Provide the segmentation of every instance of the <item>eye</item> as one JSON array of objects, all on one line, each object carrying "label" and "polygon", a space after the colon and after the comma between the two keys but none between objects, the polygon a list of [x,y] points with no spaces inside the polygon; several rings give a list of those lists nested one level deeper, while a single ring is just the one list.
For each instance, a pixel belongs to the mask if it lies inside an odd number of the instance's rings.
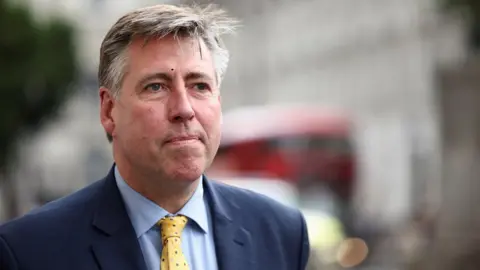
[{"label": "eye", "polygon": [[159,83],[151,83],[144,87],[145,90],[150,90],[154,92],[157,92],[165,89],[165,86],[163,84]]},{"label": "eye", "polygon": [[198,83],[194,84],[195,91],[196,90],[200,92],[202,92],[210,90],[210,88],[208,84],[204,83]]}]

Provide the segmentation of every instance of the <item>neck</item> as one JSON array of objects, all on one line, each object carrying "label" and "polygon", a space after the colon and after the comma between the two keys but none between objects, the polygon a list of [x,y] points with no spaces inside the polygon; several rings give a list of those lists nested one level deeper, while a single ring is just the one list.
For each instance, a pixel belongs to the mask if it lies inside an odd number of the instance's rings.
[{"label": "neck", "polygon": [[121,162],[116,162],[117,169],[124,180],[130,187],[148,199],[152,201],[170,213],[175,214],[186,204],[193,194],[200,182],[200,178],[194,181],[180,181],[173,179],[167,179],[164,177],[154,173],[150,174],[141,172],[139,170],[135,170],[130,166]]},{"label": "neck", "polygon": [[[179,187],[171,187],[171,182],[167,180],[165,181],[150,181],[150,186],[147,179],[147,184],[143,185],[138,185],[138,182],[133,181],[127,182],[132,188],[170,213],[174,214],[181,210],[192,196],[196,189],[200,181],[199,178],[193,182],[190,182],[186,185]],[[162,182],[166,184],[158,184],[158,182]]]}]

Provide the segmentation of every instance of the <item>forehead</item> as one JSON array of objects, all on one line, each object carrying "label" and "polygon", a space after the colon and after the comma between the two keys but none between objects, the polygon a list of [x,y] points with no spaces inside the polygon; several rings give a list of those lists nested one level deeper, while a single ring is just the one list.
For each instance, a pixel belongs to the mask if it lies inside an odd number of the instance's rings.
[{"label": "forehead", "polygon": [[128,60],[129,72],[140,73],[153,72],[164,72],[170,70],[176,70],[182,72],[201,71],[214,77],[214,64],[212,54],[205,44],[202,39],[183,37],[176,37],[169,35],[160,39],[153,38],[147,41],[143,38],[136,38],[131,44],[128,49]]}]

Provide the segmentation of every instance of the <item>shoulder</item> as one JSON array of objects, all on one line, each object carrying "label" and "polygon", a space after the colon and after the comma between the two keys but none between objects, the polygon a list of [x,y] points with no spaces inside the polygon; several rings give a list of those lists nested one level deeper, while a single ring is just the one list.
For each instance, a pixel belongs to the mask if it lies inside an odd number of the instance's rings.
[{"label": "shoulder", "polygon": [[[39,264],[46,265],[54,262],[59,254],[65,255],[73,251],[68,249],[73,245],[75,249],[80,250],[86,246],[94,212],[98,199],[102,197],[97,195],[104,185],[105,181],[101,180],[66,197],[65,197],[42,206],[21,217],[10,221],[0,226],[0,269],[32,269]],[[63,256],[61,260],[66,260]]]},{"label": "shoulder", "polygon": [[[261,194],[248,190],[212,181],[210,184],[220,198],[218,203],[222,203],[228,207],[231,214],[231,218],[243,228],[247,230],[251,235],[255,235],[255,245],[257,249],[262,250],[268,249],[268,253],[274,257],[278,256],[286,260],[281,263],[288,265],[288,269],[305,269],[308,260],[310,247],[309,244],[308,233],[304,217],[300,210],[282,204],[273,199]],[[292,256],[283,256],[283,254],[289,254]],[[266,242],[268,245],[264,246]]]},{"label": "shoulder", "polygon": [[300,229],[300,228],[304,222],[303,216],[298,209],[285,205],[271,198],[253,191],[237,187],[232,186],[214,181],[211,181],[211,185],[215,188],[225,201],[227,201],[233,205],[242,212],[242,216],[253,217],[265,222],[279,224],[291,229],[296,228]]},{"label": "shoulder", "polygon": [[33,210],[25,215],[7,222],[0,226],[0,237],[5,239],[9,238],[26,237],[48,237],[49,234],[56,235],[61,232],[71,230],[73,227],[78,226],[86,220],[88,216],[92,214],[95,195],[102,187],[105,180],[102,179],[72,194],[57,200],[53,201]]}]

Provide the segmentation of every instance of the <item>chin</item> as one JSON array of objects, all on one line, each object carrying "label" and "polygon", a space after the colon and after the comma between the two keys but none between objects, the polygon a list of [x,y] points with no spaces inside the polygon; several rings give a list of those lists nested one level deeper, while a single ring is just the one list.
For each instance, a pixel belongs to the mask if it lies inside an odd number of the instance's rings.
[{"label": "chin", "polygon": [[168,152],[163,154],[159,160],[158,169],[163,173],[165,177],[179,181],[183,181],[192,182],[198,179],[204,173],[209,160],[204,153],[189,153],[174,151],[176,152]]},{"label": "chin", "polygon": [[172,179],[176,179],[178,181],[193,182],[200,178],[204,172],[204,166],[200,166],[200,164],[177,164],[181,166],[174,166],[176,167],[170,169],[168,174],[171,175]]}]

